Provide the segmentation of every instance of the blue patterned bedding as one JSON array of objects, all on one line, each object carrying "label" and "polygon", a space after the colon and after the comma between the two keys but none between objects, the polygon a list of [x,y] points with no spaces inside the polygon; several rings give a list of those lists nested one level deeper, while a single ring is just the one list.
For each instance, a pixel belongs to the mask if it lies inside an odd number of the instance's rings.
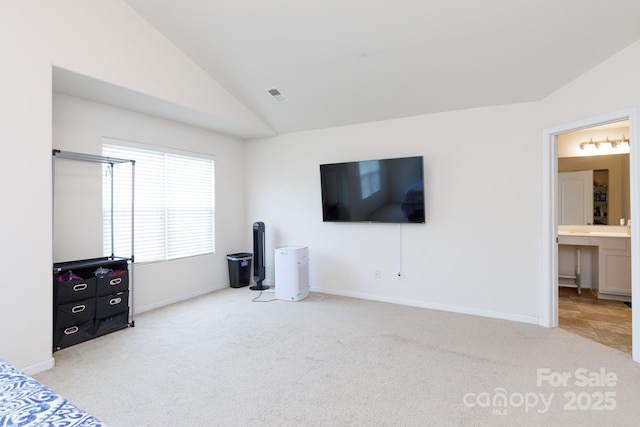
[{"label": "blue patterned bedding", "polygon": [[0,358],[0,427],[36,426],[49,427],[107,427],[98,420],[86,413],[35,380],[29,377]]}]

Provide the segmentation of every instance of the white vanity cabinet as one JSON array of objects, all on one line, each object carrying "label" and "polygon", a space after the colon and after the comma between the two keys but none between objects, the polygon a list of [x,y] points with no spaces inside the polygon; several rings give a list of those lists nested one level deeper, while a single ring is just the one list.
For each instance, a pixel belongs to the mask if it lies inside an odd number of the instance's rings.
[{"label": "white vanity cabinet", "polygon": [[630,238],[602,237],[599,247],[599,285],[598,294],[608,294],[626,296],[631,296],[631,263]]},{"label": "white vanity cabinet", "polygon": [[[599,298],[621,300],[629,300],[631,295],[631,257],[630,238],[627,231],[622,227],[607,226],[607,228],[601,228],[596,226],[584,227],[560,226],[558,236],[559,254],[568,249],[578,248],[582,255],[583,262],[580,268],[581,272],[585,277],[584,284],[588,286],[596,293]],[[559,271],[568,270],[569,266],[559,264]],[[564,259],[560,258],[559,262]]]}]

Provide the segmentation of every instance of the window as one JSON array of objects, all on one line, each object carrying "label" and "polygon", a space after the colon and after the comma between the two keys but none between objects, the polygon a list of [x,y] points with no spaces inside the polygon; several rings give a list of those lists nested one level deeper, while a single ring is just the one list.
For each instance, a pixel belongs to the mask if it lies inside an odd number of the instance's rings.
[{"label": "window", "polygon": [[[176,152],[158,151],[116,144],[126,142],[103,138],[103,156],[135,160],[135,197],[134,202],[135,262],[162,261],[214,252],[214,163],[211,158],[194,156]],[[129,256],[131,249],[131,168],[115,166],[111,169],[106,164],[103,176],[103,230],[105,255],[111,255],[111,171],[113,175],[113,203],[114,255],[119,256]]]},{"label": "window", "polygon": [[377,160],[372,160],[369,161],[358,162],[361,188],[361,196],[363,200],[381,190],[381,181],[380,162]]}]

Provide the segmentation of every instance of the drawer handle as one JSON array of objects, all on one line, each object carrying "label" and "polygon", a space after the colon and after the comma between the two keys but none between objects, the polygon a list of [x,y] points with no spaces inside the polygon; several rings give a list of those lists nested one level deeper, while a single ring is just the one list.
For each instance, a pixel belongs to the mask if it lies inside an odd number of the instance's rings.
[{"label": "drawer handle", "polygon": [[86,308],[86,306],[84,305],[79,305],[74,307],[73,307],[71,311],[73,313],[79,313],[85,310]]},{"label": "drawer handle", "polygon": [[113,279],[109,282],[111,286],[119,284],[122,282],[122,278],[115,278]]},{"label": "drawer handle", "polygon": [[73,327],[66,328],[64,331],[64,334],[68,335],[73,334],[77,332],[78,332],[79,328],[77,326],[73,326]]},{"label": "drawer handle", "polygon": [[74,290],[72,291],[80,291],[84,290],[89,286],[85,283],[81,283],[74,285],[72,289]]},{"label": "drawer handle", "polygon": [[110,300],[110,305],[116,305],[121,303],[122,302],[122,298],[121,297],[117,297]]}]

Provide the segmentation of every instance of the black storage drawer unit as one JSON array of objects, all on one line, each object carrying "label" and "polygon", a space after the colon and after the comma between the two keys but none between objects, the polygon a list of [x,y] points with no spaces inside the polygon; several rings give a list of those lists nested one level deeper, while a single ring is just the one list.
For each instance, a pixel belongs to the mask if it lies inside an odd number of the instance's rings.
[{"label": "black storage drawer unit", "polygon": [[53,344],[54,350],[71,346],[91,339],[95,337],[95,322],[92,320],[80,324],[57,330],[54,329],[54,337]]},{"label": "black storage drawer unit", "polygon": [[128,259],[107,257],[54,264],[53,284],[54,288],[53,351],[61,349],[133,325],[129,323],[129,303],[130,287]]},{"label": "black storage drawer unit", "polygon": [[103,277],[97,277],[97,296],[103,296],[125,291],[129,289],[129,276],[127,270],[119,269],[121,270],[115,270]]},{"label": "black storage drawer unit", "polygon": [[63,280],[64,274],[60,273],[55,275],[54,284],[56,291],[55,297],[57,300],[58,304],[82,300],[95,297],[96,293],[96,277],[90,277],[85,279],[73,281],[67,281]]},{"label": "black storage drawer unit", "polygon": [[97,297],[97,304],[95,317],[99,319],[109,317],[123,312],[128,311],[128,296],[129,292],[125,291],[117,294]]},{"label": "black storage drawer unit", "polygon": [[60,329],[86,322],[95,318],[96,312],[96,302],[95,298],[91,298],[91,299],[64,304],[57,305],[55,321],[56,329]]},{"label": "black storage drawer unit", "polygon": [[95,335],[100,336],[122,329],[122,324],[127,322],[128,318],[128,312],[124,312],[119,314],[105,318],[96,320]]}]

